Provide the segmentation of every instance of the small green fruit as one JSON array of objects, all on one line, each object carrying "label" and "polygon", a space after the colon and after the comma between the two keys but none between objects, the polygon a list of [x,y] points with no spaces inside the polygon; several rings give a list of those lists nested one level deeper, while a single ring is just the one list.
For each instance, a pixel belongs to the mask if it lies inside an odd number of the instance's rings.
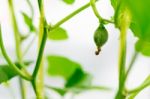
[{"label": "small green fruit", "polygon": [[103,24],[100,24],[100,25],[96,30],[94,34],[94,41],[97,47],[97,51],[95,53],[96,55],[100,55],[99,54],[101,50],[101,47],[107,42],[108,38],[108,33],[106,29]]}]

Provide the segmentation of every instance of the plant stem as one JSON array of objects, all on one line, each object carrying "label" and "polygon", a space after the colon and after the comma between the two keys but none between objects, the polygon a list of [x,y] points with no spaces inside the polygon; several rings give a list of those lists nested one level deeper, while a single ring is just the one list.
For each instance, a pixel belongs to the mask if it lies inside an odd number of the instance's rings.
[{"label": "plant stem", "polygon": [[40,64],[42,60],[44,49],[46,43],[47,35],[47,28],[45,26],[42,39],[40,46],[40,48],[37,60],[36,62],[36,66],[33,73],[33,77],[36,77],[39,69],[40,68]]},{"label": "plant stem", "polygon": [[119,89],[115,98],[116,99],[125,99],[126,96],[124,95],[123,90],[124,92],[125,80],[125,73],[127,72],[125,72],[126,56],[126,39],[127,31],[130,25],[130,23],[131,17],[129,11],[127,9],[123,9],[125,10],[120,14],[119,20],[120,26],[119,25],[120,33],[120,44],[119,59],[119,65],[118,63],[119,67]]},{"label": "plant stem", "polygon": [[115,23],[111,21],[106,19],[103,19],[99,13],[96,7],[96,3],[95,5],[96,1],[97,0],[90,0],[90,4],[96,17],[99,19],[99,22],[104,22],[113,23]]},{"label": "plant stem", "polygon": [[[74,11],[70,14],[65,17],[54,25],[52,27],[50,26],[51,29],[57,28],[58,27],[73,17],[79,13],[87,8],[92,4],[88,3],[86,4]],[[107,22],[112,23],[111,21],[103,19]],[[95,0],[97,1],[99,0]]]},{"label": "plant stem", "polygon": [[33,37],[33,38],[26,48],[23,53],[23,58],[25,56],[33,44],[36,39],[36,36]]},{"label": "plant stem", "polygon": [[[12,0],[9,0],[9,4],[12,18],[14,33],[15,37],[16,49],[16,55],[20,65],[22,66],[22,70],[28,74],[30,74],[26,71],[25,66],[23,62],[23,59],[21,45],[21,35],[19,31],[16,19],[15,14],[14,8]],[[22,99],[26,99],[26,89],[24,85],[24,80],[23,82],[22,78],[19,78],[20,90]]]},{"label": "plant stem", "polygon": [[126,30],[122,29],[124,30],[121,30],[120,45],[119,60],[119,90],[115,99],[124,99],[124,95],[123,97],[122,92],[124,88],[124,84],[125,70],[126,55]]},{"label": "plant stem", "polygon": [[31,79],[32,81],[32,77],[27,73],[20,70],[11,60],[7,54],[3,43],[2,35],[1,30],[1,25],[0,28],[0,47],[3,55],[5,59],[11,68],[20,76],[25,79],[30,81]]},{"label": "plant stem", "polygon": [[99,20],[100,22],[104,20],[103,19],[100,15],[96,7],[96,3],[95,5],[96,0],[90,0],[90,3],[92,8],[95,15]]},{"label": "plant stem", "polygon": [[128,99],[134,99],[141,91],[149,86],[150,86],[150,74],[143,83],[138,87],[132,90],[129,90],[128,92],[129,96]]},{"label": "plant stem", "polygon": [[76,15],[90,6],[90,3],[88,3],[84,5],[73,12],[65,17],[61,20],[51,27],[51,29],[57,28],[58,27],[63,24],[63,23],[67,21]]},{"label": "plant stem", "polygon": [[29,74],[24,67],[25,67],[24,63],[22,62],[22,58],[21,45],[21,36],[18,28],[16,19],[13,5],[12,0],[9,0],[9,5],[12,19],[13,26],[15,38],[16,48],[16,53],[19,63],[22,67],[22,70],[27,73]]},{"label": "plant stem", "polygon": [[22,99],[26,99],[26,88],[22,79],[20,77],[19,80],[21,95]]},{"label": "plant stem", "polygon": [[125,80],[125,82],[131,70],[132,69],[135,62],[138,57],[138,52],[134,52],[134,54],[133,55],[130,63],[127,71],[126,70]]},{"label": "plant stem", "polygon": [[[135,96],[144,89],[149,86],[150,86],[150,75],[149,75],[142,84],[138,87],[132,90],[130,90],[129,89],[128,94],[134,94],[134,96]],[[135,95],[135,93],[136,93],[136,94]]]},{"label": "plant stem", "polygon": [[30,0],[27,0],[27,2],[30,8],[32,18],[33,20],[34,10]]},{"label": "plant stem", "polygon": [[40,15],[40,23],[39,30],[40,28],[39,32],[40,30],[39,35],[39,43],[38,41],[39,45],[39,51],[35,67],[34,71],[32,75],[33,79],[32,83],[33,85],[33,87],[36,93],[37,99],[44,99],[44,79],[43,68],[44,70],[43,61],[43,55],[46,42],[47,36],[47,30],[48,30],[46,26],[47,25],[44,15],[44,13],[43,0],[38,0],[40,12],[41,17]]},{"label": "plant stem", "polygon": [[16,48],[16,52],[19,62],[21,62],[21,58],[22,56],[20,48],[21,50],[20,46],[20,42],[21,40],[20,36],[19,31],[16,20],[15,16],[14,12],[15,14],[13,4],[12,5],[12,0],[9,0],[9,3],[11,15],[12,19],[14,32],[15,38]]},{"label": "plant stem", "polygon": [[47,29],[45,26],[42,39],[39,52],[38,57],[37,59],[35,68],[32,77],[33,75],[34,80],[33,83],[35,84],[33,84],[36,91],[37,96],[38,98],[36,99],[43,99],[44,98],[43,87],[44,86],[43,83],[44,78],[43,77],[43,71],[44,65],[43,67],[43,63],[42,59],[43,61],[43,56],[44,48],[46,43],[47,35]]}]

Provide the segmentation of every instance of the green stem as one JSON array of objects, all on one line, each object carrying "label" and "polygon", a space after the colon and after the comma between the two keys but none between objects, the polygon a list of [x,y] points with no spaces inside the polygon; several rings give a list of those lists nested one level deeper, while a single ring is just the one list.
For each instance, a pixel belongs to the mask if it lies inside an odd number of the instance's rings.
[{"label": "green stem", "polygon": [[96,17],[99,19],[99,22],[104,22],[113,23],[115,23],[111,21],[106,19],[103,19],[99,13],[97,9],[96,4],[95,4],[97,0],[90,0],[90,4]]},{"label": "green stem", "polygon": [[44,27],[44,31],[41,43],[40,45],[40,49],[38,54],[38,58],[37,59],[35,68],[33,74],[34,79],[37,75],[38,71],[40,67],[40,64],[42,60],[44,50],[46,42],[47,36],[47,29],[48,28]]},{"label": "green stem", "polygon": [[22,99],[26,99],[26,88],[24,83],[22,79],[20,77],[19,80],[20,90],[21,88],[20,92],[21,90],[21,95]]},{"label": "green stem", "polygon": [[115,98],[116,99],[125,99],[126,97],[123,92],[124,91],[125,81],[125,73],[127,72],[125,72],[126,56],[126,39],[127,31],[130,25],[130,23],[131,17],[129,12],[128,9],[124,9],[124,10],[120,15],[119,19],[120,27],[119,25],[120,33],[120,44],[119,59],[119,65],[118,63],[119,67],[119,89]]},{"label": "green stem", "polygon": [[123,97],[122,92],[124,88],[124,83],[125,73],[125,69],[126,55],[126,30],[124,29],[121,30],[120,45],[120,50],[119,54],[120,52],[119,57],[119,90],[117,94],[116,99],[124,99],[124,95]]},{"label": "green stem", "polygon": [[144,89],[150,86],[150,74],[143,83],[138,87],[132,90],[129,90],[128,93],[129,96],[128,99],[135,99],[136,96]]},{"label": "green stem", "polygon": [[88,3],[84,5],[73,12],[67,16],[65,17],[61,20],[51,27],[51,29],[57,28],[58,27],[70,19],[76,15],[90,6],[90,3]]},{"label": "green stem", "polygon": [[101,23],[103,20],[103,19],[100,15],[96,7],[96,3],[95,5],[96,0],[90,0],[90,3],[92,7],[93,11],[95,15],[99,20]]},{"label": "green stem", "polygon": [[27,46],[23,53],[23,58],[25,56],[33,44],[36,39],[36,36],[34,37],[33,38],[29,44]]},{"label": "green stem", "polygon": [[28,5],[29,5],[32,16],[32,18],[33,20],[34,10],[30,0],[27,0]]},{"label": "green stem", "polygon": [[126,70],[125,80],[125,82],[131,70],[132,69],[135,62],[138,57],[138,52],[135,52],[133,55],[130,63],[127,71]]},{"label": "green stem", "polygon": [[21,51],[20,48],[21,50],[20,44],[21,46],[20,42],[21,40],[19,31],[16,20],[15,15],[14,8],[12,2],[12,0],[9,0],[9,5],[12,18],[13,26],[15,39],[16,47],[16,52],[19,62],[23,63],[21,62],[22,56]]},{"label": "green stem", "polygon": [[[65,17],[54,25],[52,27],[50,26],[51,29],[57,28],[58,27],[73,17],[79,13],[87,8],[92,4],[88,3],[86,4],[74,11],[70,14]],[[104,19],[106,22],[112,23],[114,23],[109,20],[106,20]],[[95,0],[97,1],[99,0]]]},{"label": "green stem", "polygon": [[[19,62],[19,63],[22,67],[22,70],[28,74],[30,74],[26,71],[25,66],[23,62],[23,59],[21,45],[21,35],[19,31],[16,19],[15,14],[14,8],[12,0],[9,0],[9,4],[12,18],[14,32],[16,47],[16,52],[17,58]],[[26,99],[26,92],[23,80],[20,78],[19,77],[19,82],[21,91],[22,99]]]},{"label": "green stem", "polygon": [[28,74],[27,73],[20,70],[11,60],[7,54],[3,43],[2,35],[1,30],[1,25],[0,28],[0,47],[3,55],[9,65],[12,69],[14,69],[15,72],[19,74],[18,75],[25,79],[30,81],[31,79],[32,81],[32,77]]},{"label": "green stem", "polygon": [[32,82],[33,87],[35,91],[37,98],[38,99],[44,99],[44,76],[43,71],[44,67],[43,64],[44,66],[43,61],[43,55],[46,42],[47,38],[47,30],[48,30],[46,26],[47,26],[46,19],[45,21],[44,13],[43,0],[38,0],[40,12],[41,17],[40,15],[40,23],[39,30],[40,28],[39,33],[39,51],[35,67],[34,71],[32,75],[33,79],[34,78]]},{"label": "green stem", "polygon": [[[129,94],[133,95],[132,94],[135,96],[144,89],[148,87],[149,85],[150,87],[150,75],[149,75],[142,84],[138,87],[132,90],[129,90],[128,93]],[[133,96],[132,95],[132,97],[133,97]]]},{"label": "green stem", "polygon": [[39,52],[35,67],[34,71],[32,76],[34,79],[32,83],[37,95],[37,99],[43,99],[44,97],[42,93],[44,92],[42,91],[43,89],[44,84],[43,86],[43,79],[44,81],[43,76],[43,60],[42,62],[44,49],[46,43],[47,35],[47,29],[45,26],[42,39]]},{"label": "green stem", "polygon": [[19,62],[22,67],[22,70],[27,73],[30,74],[26,71],[24,63],[22,62],[22,58],[21,45],[21,37],[18,27],[16,19],[13,5],[12,0],[9,0],[9,5],[12,19],[14,32],[15,38],[16,50],[16,54]]}]

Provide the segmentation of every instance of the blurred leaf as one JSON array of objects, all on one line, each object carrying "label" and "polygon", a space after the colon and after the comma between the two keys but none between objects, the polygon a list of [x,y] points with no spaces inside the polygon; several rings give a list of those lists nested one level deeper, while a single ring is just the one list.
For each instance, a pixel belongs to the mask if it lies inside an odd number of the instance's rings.
[{"label": "blurred leaf", "polygon": [[23,17],[26,24],[32,33],[33,32],[35,31],[35,28],[33,24],[32,18],[29,17],[26,13],[22,12]]},{"label": "blurred leaf", "polygon": [[61,95],[63,96],[64,94],[68,92],[79,93],[86,90],[108,90],[108,88],[101,86],[103,87],[93,86],[92,85],[92,79],[93,77],[89,74],[83,71],[83,70],[79,64],[67,58],[60,56],[49,56],[47,57],[48,63],[48,74],[51,76],[58,76],[63,77],[66,81],[65,85],[63,89],[61,88],[47,87],[57,92]]},{"label": "blurred leaf", "polygon": [[88,90],[87,88],[91,87],[92,85],[92,76],[89,74],[83,72],[79,70],[76,70],[76,71],[68,81],[66,82],[65,87],[65,88],[69,88],[73,93],[79,93],[83,91]]},{"label": "blurred leaf", "polygon": [[63,96],[67,93],[67,89],[65,88],[59,88],[53,87],[46,85],[45,87],[54,91],[58,93],[62,96]]},{"label": "blurred leaf", "polygon": [[38,5],[41,12],[42,6],[42,0],[38,0]]},{"label": "blurred leaf", "polygon": [[142,54],[146,56],[150,56],[150,42],[145,41],[141,40],[138,40],[136,44],[136,47],[135,47],[137,51],[142,53]]},{"label": "blurred leaf", "polygon": [[111,89],[107,87],[103,86],[82,86],[78,87],[68,88],[70,92],[76,93],[77,94],[81,93],[85,91],[95,90],[104,91],[110,91]]},{"label": "blurred leaf", "polygon": [[0,66],[0,83],[5,82],[9,80],[18,74],[15,73],[17,72],[12,71],[14,70],[8,66]]},{"label": "blurred leaf", "polygon": [[[150,16],[149,9],[150,1],[148,0],[124,0],[120,1],[120,7],[117,8],[115,13],[117,13],[115,17],[119,16],[119,14],[125,9],[123,8],[127,8],[131,13],[132,17],[132,22],[130,27],[133,32],[135,36],[139,38],[139,40],[136,44],[136,50],[142,53],[143,55],[150,56],[150,46],[149,48],[150,40]],[[115,6],[114,2],[118,2],[118,0],[111,0],[112,6],[115,7]],[[143,45],[142,46],[142,47],[139,46]]]},{"label": "blurred leaf", "polygon": [[74,0],[62,0],[66,3],[68,4],[72,4],[76,1]]},{"label": "blurred leaf", "polygon": [[49,56],[47,57],[48,63],[48,67],[47,71],[48,69],[48,74],[52,76],[60,76],[67,80],[73,75],[76,70],[77,69],[81,69],[81,68],[80,64],[77,63],[67,58],[60,56]]},{"label": "blurred leaf", "polygon": [[49,86],[44,86],[47,88],[51,90],[53,90],[58,93],[62,96],[64,96],[66,93],[71,92],[76,93],[76,94],[80,93],[84,91],[93,90],[98,90],[109,91],[110,89],[110,88],[102,86],[79,86],[81,87],[77,86],[79,87],[65,88],[57,88]]},{"label": "blurred leaf", "polygon": [[[18,73],[14,72],[14,71],[9,65],[5,64],[6,65],[0,65],[0,84],[9,80],[18,75],[16,74]],[[31,63],[33,62],[28,61],[30,62],[25,62],[26,67],[27,66]],[[20,64],[16,62],[15,65],[20,68],[21,68]]]},{"label": "blurred leaf", "polygon": [[150,43],[150,16],[149,9],[150,1],[148,0],[138,0],[138,3],[137,0],[123,0],[125,1],[125,5],[130,9],[132,16],[132,20],[133,24],[132,24],[131,28],[135,35],[136,36],[141,39],[147,41],[149,41]]},{"label": "blurred leaf", "polygon": [[92,76],[89,74],[84,73],[84,72],[79,69],[76,69],[76,70],[69,80],[67,81],[65,86],[66,88],[73,87],[87,86],[91,86],[92,80]]},{"label": "blurred leaf", "polygon": [[67,92],[67,90],[59,88],[53,88],[53,90],[54,90],[62,96],[64,96]]},{"label": "blurred leaf", "polygon": [[111,0],[111,4],[114,9],[118,8],[117,7],[117,0]]},{"label": "blurred leaf", "polygon": [[80,88],[78,89],[91,90],[104,90],[108,91],[112,89],[105,86],[82,86],[77,88]]},{"label": "blurred leaf", "polygon": [[48,38],[51,40],[66,40],[68,37],[66,30],[62,29],[64,28],[59,27],[53,30],[48,33]]}]

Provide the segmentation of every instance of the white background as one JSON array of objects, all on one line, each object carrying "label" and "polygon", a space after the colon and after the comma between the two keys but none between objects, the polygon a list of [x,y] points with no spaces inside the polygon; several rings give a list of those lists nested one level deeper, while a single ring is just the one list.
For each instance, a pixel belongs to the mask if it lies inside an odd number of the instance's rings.
[{"label": "white background", "polygon": [[[118,54],[118,50],[119,34],[118,30],[114,28],[111,24],[106,26],[109,32],[109,39],[106,45],[102,49],[102,53],[98,56],[94,56],[94,52],[96,48],[93,41],[93,33],[98,26],[98,22],[91,9],[92,8],[88,8],[61,26],[68,30],[69,39],[65,41],[57,42],[52,41],[48,41],[45,50],[45,54],[52,54],[61,55],[70,58],[75,61],[79,62],[84,67],[85,71],[89,72],[94,76],[93,85],[103,85],[111,87],[113,90],[108,92],[104,91],[89,91],[75,96],[74,99],[113,99],[115,95],[117,89],[118,81],[118,72],[117,68]],[[65,4],[60,0],[45,0],[45,10],[46,18],[49,23],[54,24],[74,10],[86,3],[90,0],[76,0],[75,4],[70,6]],[[9,8],[6,0],[0,0],[0,23],[2,24],[2,28],[4,40],[9,55],[15,60],[15,48],[12,29],[10,19]],[[129,89],[138,86],[146,78],[150,71],[150,63],[149,58],[140,55],[136,62],[132,72],[128,80],[127,85]],[[0,99],[13,99],[12,94],[16,99],[20,99],[19,88],[17,82],[17,78],[13,78],[11,81],[11,90],[4,86],[0,85]],[[20,29],[25,34],[28,30],[23,21],[22,17],[20,13],[23,11],[30,14],[30,12],[25,0],[13,0],[15,5],[16,14],[17,18]],[[109,19],[113,14],[113,9],[110,4],[109,0],[100,0],[97,4],[100,14],[104,17]],[[132,35],[131,31],[128,32],[127,51],[127,66],[129,62],[134,51],[134,45],[136,38]],[[63,79],[53,78],[46,78],[45,83],[57,86],[61,86],[63,83]],[[31,0],[35,10],[34,17],[34,24],[38,27],[39,14],[37,4],[37,0]],[[137,99],[149,99],[150,95],[150,89],[148,87],[135,98]],[[37,52],[35,51],[36,47],[36,42],[32,47],[28,54],[25,58],[28,59],[36,58]],[[29,86],[28,91],[28,99],[33,99],[34,94],[32,90],[31,86]],[[54,99],[60,99],[60,97],[53,92],[50,92],[49,95]],[[3,63],[6,62],[1,58],[0,62]],[[69,99],[70,95],[66,95],[66,99]],[[32,71],[33,67],[28,70]],[[26,44],[23,45],[26,46]]]}]

